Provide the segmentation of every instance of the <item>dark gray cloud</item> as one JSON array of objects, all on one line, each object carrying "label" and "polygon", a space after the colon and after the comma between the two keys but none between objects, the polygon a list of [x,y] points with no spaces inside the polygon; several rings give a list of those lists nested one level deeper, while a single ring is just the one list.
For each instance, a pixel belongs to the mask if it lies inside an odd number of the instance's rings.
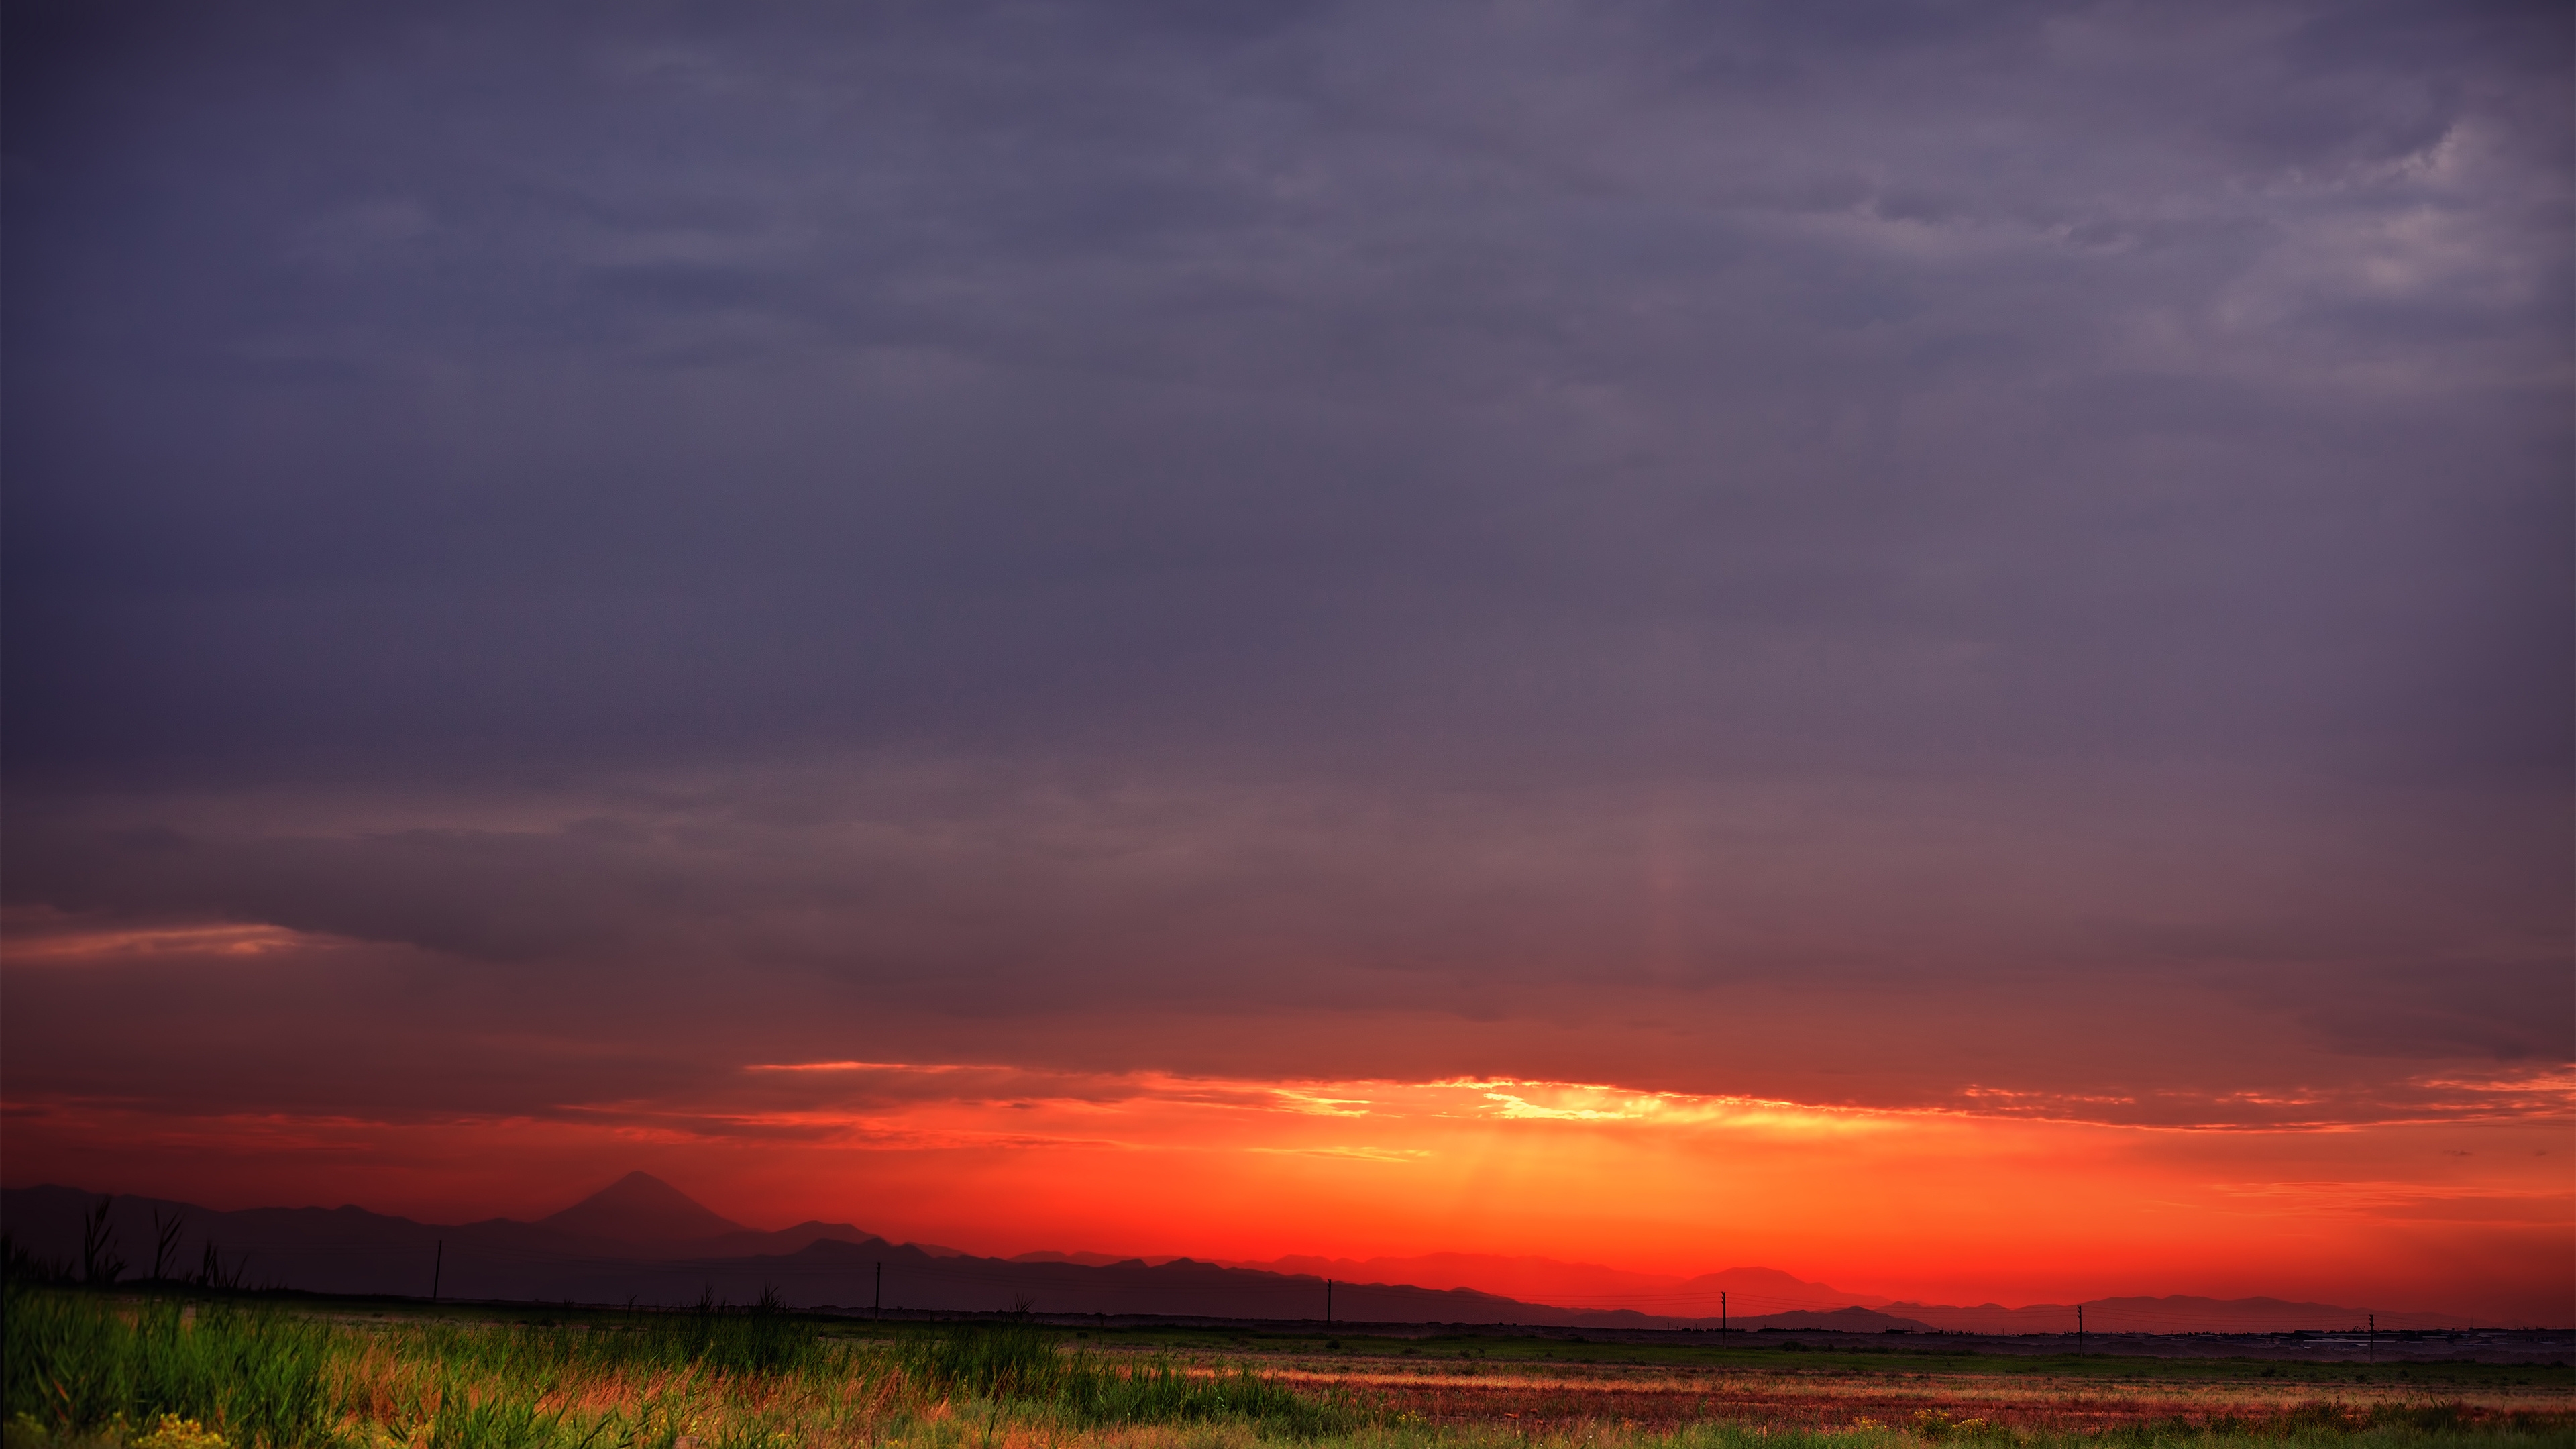
[{"label": "dark gray cloud", "polygon": [[[22,829],[6,871],[20,895],[54,910],[19,933],[75,941],[105,925],[183,932],[202,921],[260,923],[306,934],[303,945],[231,962],[191,938],[32,963],[18,978],[15,1060],[134,1091],[173,1071],[200,1098],[234,1073],[183,1066],[325,1014],[369,1061],[431,1060],[451,1041],[508,1067],[313,1075],[296,1095],[390,1100],[406,1112],[541,1080],[555,1101],[618,1097],[603,1081],[696,1082],[756,1059],[1009,1060],[1108,1071],[1142,1063],[1225,1075],[1545,1073],[1695,1091],[1914,1105],[1974,1087],[2023,1095],[2124,1090],[2173,1113],[2210,1115],[2210,1088],[2331,1090],[2371,1113],[2386,1087],[2468,1060],[2487,1072],[2576,1056],[2565,1014],[2533,1009],[2565,995],[2563,881],[2547,869],[2567,824],[2558,801],[2290,798],[2243,780],[2030,777],[1961,786],[1839,780],[1520,795],[1069,783],[1062,772],[1007,788],[1007,768],[884,771],[830,765],[617,792],[611,815],[573,815],[580,800],[132,800],[136,818],[178,815],[183,827],[100,828],[108,804]],[[518,828],[418,823],[511,810]]]},{"label": "dark gray cloud", "polygon": [[[2570,19],[2547,6],[2410,5],[1300,6],[1216,18],[1199,7],[472,8],[17,6],[8,22],[5,730],[14,898],[100,918],[261,920],[574,984],[618,970],[815,972],[872,998],[954,1013],[1146,990],[1185,1005],[1548,1012],[1605,976],[1678,992],[1809,969],[1942,978],[2008,996],[2026,974],[2203,982],[2357,1053],[2534,1057],[2568,1049],[2527,1007],[2565,960],[2576,589],[2569,571]],[[888,801],[883,775],[919,767],[972,798]],[[1470,968],[1502,984],[1470,1007],[1435,983]]]}]

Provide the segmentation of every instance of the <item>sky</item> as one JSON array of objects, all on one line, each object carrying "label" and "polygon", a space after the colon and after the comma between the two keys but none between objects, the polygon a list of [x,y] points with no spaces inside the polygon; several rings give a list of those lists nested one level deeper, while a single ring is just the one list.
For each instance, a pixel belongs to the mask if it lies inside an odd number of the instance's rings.
[{"label": "sky", "polygon": [[817,1218],[954,1246],[1235,1256],[1516,1252],[1679,1274],[1761,1263],[1851,1291],[1974,1304],[2132,1293],[2261,1294],[2567,1324],[2576,1307],[2576,12],[2479,3],[1031,4],[203,5],[17,3],[0,44],[0,789],[0,1178],[244,1206],[348,1202],[434,1220],[546,1213],[637,1167],[759,1227]]}]

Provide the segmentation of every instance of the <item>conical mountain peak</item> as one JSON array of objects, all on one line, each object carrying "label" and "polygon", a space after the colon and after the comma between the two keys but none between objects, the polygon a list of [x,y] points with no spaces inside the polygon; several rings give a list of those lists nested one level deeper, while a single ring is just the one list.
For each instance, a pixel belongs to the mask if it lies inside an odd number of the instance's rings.
[{"label": "conical mountain peak", "polygon": [[631,1243],[683,1242],[747,1231],[742,1225],[724,1218],[655,1176],[637,1170],[572,1206],[540,1220],[541,1225],[567,1233]]}]

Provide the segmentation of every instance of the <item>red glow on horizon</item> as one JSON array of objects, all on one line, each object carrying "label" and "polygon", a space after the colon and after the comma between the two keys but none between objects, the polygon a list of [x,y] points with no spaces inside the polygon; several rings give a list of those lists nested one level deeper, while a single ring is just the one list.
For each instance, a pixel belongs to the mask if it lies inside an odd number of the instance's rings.
[{"label": "red glow on horizon", "polygon": [[[1037,1071],[998,1064],[748,1063],[717,1100],[582,1105],[547,1118],[397,1122],[269,1115],[169,1120],[90,1101],[13,1102],[11,1178],[195,1199],[215,1207],[345,1202],[432,1220],[541,1215],[637,1165],[666,1177],[729,1217],[766,1228],[814,1218],[997,1256],[1042,1248],[1260,1261],[1291,1253],[1356,1258],[1447,1252],[1542,1256],[1683,1277],[1735,1266],[1768,1265],[1845,1290],[1927,1302],[2059,1302],[2118,1295],[2273,1296],[2524,1319],[2568,1298],[2562,1266],[2575,1212],[2557,1120],[2400,1121],[2331,1130],[2189,1130],[1954,1110],[1884,1111],[1519,1080],[1268,1082]],[[2511,1090],[2564,1090],[2529,1078]]]}]

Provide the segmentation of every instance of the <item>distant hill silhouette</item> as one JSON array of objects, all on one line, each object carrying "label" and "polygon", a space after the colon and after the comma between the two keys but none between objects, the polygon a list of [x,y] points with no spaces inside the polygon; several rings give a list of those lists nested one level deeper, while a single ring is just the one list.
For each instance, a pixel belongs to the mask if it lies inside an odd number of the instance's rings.
[{"label": "distant hill silhouette", "polygon": [[[808,1222],[770,1233],[733,1223],[649,1174],[633,1173],[569,1208],[531,1223],[502,1218],[457,1225],[426,1224],[356,1208],[270,1208],[225,1212],[133,1195],[113,1198],[109,1218],[127,1260],[145,1259],[153,1241],[152,1214],[186,1219],[174,1265],[193,1272],[209,1242],[243,1283],[333,1293],[426,1296],[436,1280],[446,1298],[686,1305],[708,1292],[741,1304],[772,1288],[792,1307],[870,1308],[881,1283],[885,1309],[999,1312],[1029,1301],[1041,1313],[1315,1320],[1325,1316],[1327,1277],[1336,1321],[1624,1328],[1716,1328],[1715,1292],[1728,1292],[1730,1310],[1771,1308],[1787,1295],[1811,1295],[1808,1307],[1727,1314],[1733,1328],[2065,1333],[2072,1325],[2072,1307],[1860,1305],[1834,1290],[1770,1268],[1737,1268],[1677,1281],[1543,1259],[1479,1259],[1475,1254],[1368,1260],[1275,1259],[1267,1267],[1060,1252],[987,1259],[936,1245],[895,1243],[846,1223]],[[2096,1333],[2345,1328],[2362,1320],[2356,1309],[2268,1300],[2136,1299],[2089,1301],[2088,1324]],[[1496,1262],[1574,1282],[1609,1283],[1681,1312],[1531,1302],[1468,1286],[1400,1281],[1411,1264],[1450,1278]],[[83,1213],[100,1195],[55,1185],[0,1191],[0,1228],[37,1257],[77,1261]],[[2410,1313],[2405,1326],[2460,1327],[2458,1319]],[[1275,1271],[1311,1262],[1332,1272]],[[2381,1328],[2399,1327],[2399,1315],[2380,1313]],[[136,1261],[129,1278],[149,1273],[149,1261]]]},{"label": "distant hill silhouette", "polygon": [[[2086,1300],[2085,1323],[2092,1333],[2141,1332],[2263,1332],[2290,1328],[2327,1331],[2361,1328],[2369,1315],[2363,1310],[2309,1302],[2290,1302],[2268,1297],[2227,1300],[2180,1295],[2163,1297],[2127,1297]],[[2076,1309],[2071,1304],[2043,1304],[2009,1308],[1994,1304],[1965,1307],[1897,1303],[1880,1305],[1888,1313],[1915,1318],[1947,1331],[2002,1334],[2061,1333],[2073,1330]],[[2466,1321],[2437,1315],[2404,1314],[2404,1324],[2417,1327],[2465,1327]],[[2380,1313],[2382,1327],[2395,1327],[2400,1315]]]},{"label": "distant hill silhouette", "polygon": [[[1363,1260],[1294,1256],[1261,1261],[1234,1261],[1231,1266],[1331,1277],[1344,1281],[1402,1283],[1435,1288],[1469,1287],[1524,1300],[1600,1309],[1627,1309],[1664,1316],[1716,1317],[1724,1306],[1738,1319],[1772,1313],[1881,1306],[1885,1299],[1845,1292],[1771,1268],[1742,1267],[1691,1277],[1642,1273],[1531,1256],[1442,1253],[1402,1258],[1382,1257]],[[1067,1261],[1106,1260],[1105,1255],[1072,1255]]]},{"label": "distant hill silhouette", "polygon": [[754,1231],[714,1213],[660,1179],[637,1170],[573,1206],[538,1220],[536,1226],[571,1236],[595,1238],[624,1243],[685,1243]]}]

